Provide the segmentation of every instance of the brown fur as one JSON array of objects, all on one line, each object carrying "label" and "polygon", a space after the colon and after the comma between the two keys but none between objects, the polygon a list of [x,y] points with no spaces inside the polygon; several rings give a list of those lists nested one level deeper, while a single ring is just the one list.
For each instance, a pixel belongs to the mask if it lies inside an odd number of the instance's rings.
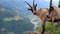
[{"label": "brown fur", "polygon": [[[50,0],[50,8],[49,9],[43,8],[42,9],[38,9],[38,10],[36,9],[37,4],[36,5],[34,5],[34,0],[33,0],[33,6],[31,6],[30,4],[26,2],[29,5],[30,9],[27,10],[31,10],[32,13],[35,15],[37,15],[41,20],[42,21],[42,34],[44,34],[44,31],[45,31],[45,23],[46,23],[46,21],[51,21],[52,22],[53,21],[53,22],[57,22],[60,21],[60,3],[59,3],[59,6],[58,7],[52,5],[52,0]],[[60,1],[59,1],[60,2]]]},{"label": "brown fur", "polygon": [[55,6],[52,6],[53,8],[51,12],[48,16],[50,20],[47,20],[51,22],[53,21],[54,22],[59,22],[60,20],[60,8]]}]

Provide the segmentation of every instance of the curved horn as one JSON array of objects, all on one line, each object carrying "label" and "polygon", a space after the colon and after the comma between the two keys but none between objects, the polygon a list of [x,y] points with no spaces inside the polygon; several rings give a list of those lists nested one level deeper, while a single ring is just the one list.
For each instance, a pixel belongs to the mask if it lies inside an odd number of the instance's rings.
[{"label": "curved horn", "polygon": [[52,0],[50,0],[50,11],[52,7]]},{"label": "curved horn", "polygon": [[36,7],[38,5],[34,3],[36,1],[34,0],[33,0],[33,7],[36,11]]},{"label": "curved horn", "polygon": [[50,8],[52,4],[52,0],[50,0]]},{"label": "curved horn", "polygon": [[33,0],[33,6],[34,8],[34,4],[35,0]]},{"label": "curved horn", "polygon": [[30,8],[27,9],[29,10],[33,10],[31,9],[32,7],[29,3],[25,1],[25,2]]},{"label": "curved horn", "polygon": [[25,1],[27,5],[31,7],[32,9],[32,7],[29,3]]},{"label": "curved horn", "polygon": [[35,6],[35,11],[36,9],[37,3]]},{"label": "curved horn", "polygon": [[60,0],[59,1],[58,7],[60,7]]},{"label": "curved horn", "polygon": [[50,4],[49,15],[53,9],[54,9],[52,5],[52,0],[50,0]]},{"label": "curved horn", "polygon": [[36,9],[37,3],[35,6],[34,2],[36,1],[33,0],[33,6],[32,6],[27,2],[25,0],[26,4],[31,8],[29,9],[27,10],[36,11]]}]

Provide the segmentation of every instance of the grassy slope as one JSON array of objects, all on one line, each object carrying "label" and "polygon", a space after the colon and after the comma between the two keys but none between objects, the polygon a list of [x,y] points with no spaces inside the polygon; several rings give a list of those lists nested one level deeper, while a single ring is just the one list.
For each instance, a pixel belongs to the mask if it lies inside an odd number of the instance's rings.
[{"label": "grassy slope", "polygon": [[[51,32],[53,34],[60,34],[60,24],[59,26],[60,23],[59,23],[47,22],[45,27],[46,27],[45,33],[46,32]],[[38,31],[41,32],[42,30],[42,28],[41,25]]]}]

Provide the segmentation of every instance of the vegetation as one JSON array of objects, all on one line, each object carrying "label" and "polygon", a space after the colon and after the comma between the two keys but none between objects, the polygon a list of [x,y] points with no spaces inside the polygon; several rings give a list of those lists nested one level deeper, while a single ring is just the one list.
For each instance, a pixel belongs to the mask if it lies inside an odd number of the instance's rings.
[{"label": "vegetation", "polygon": [[[53,34],[60,34],[60,24],[59,26],[60,23],[58,23],[48,22],[48,24],[47,22],[45,26],[46,28],[45,32],[51,32]],[[38,31],[41,32],[42,30],[42,28],[41,25]]]}]

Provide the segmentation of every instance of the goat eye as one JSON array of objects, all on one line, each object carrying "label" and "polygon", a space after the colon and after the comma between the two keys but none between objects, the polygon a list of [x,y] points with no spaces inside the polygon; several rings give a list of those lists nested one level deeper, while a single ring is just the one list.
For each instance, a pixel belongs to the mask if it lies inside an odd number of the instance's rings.
[{"label": "goat eye", "polygon": [[36,15],[36,13],[33,14]]},{"label": "goat eye", "polygon": [[48,9],[47,8],[47,10],[48,10]]}]

